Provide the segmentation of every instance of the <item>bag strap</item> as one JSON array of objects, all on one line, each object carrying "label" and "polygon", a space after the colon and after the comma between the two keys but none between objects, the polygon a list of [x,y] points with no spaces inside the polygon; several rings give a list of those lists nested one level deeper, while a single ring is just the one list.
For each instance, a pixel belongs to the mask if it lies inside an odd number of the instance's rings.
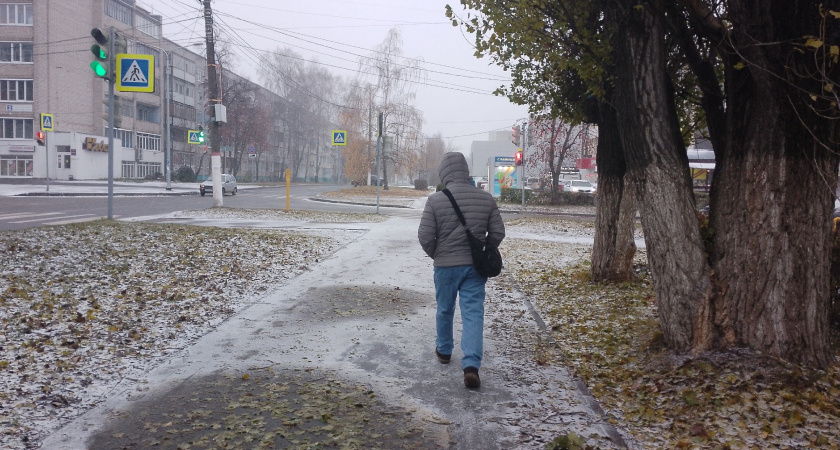
[{"label": "bag strap", "polygon": [[466,222],[464,217],[451,192],[447,189],[444,189],[442,192],[448,197],[461,223],[466,229]]}]

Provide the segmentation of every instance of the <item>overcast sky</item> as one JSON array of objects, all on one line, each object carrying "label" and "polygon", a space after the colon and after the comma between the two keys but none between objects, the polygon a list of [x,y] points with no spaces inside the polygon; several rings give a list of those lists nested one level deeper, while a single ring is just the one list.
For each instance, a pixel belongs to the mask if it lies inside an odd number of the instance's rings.
[{"label": "overcast sky", "polygon": [[[237,41],[246,41],[259,52],[289,47],[308,59],[320,62],[335,75],[352,78],[358,69],[358,59],[383,42],[389,29],[398,26],[403,36],[403,56],[422,60],[427,73],[427,85],[416,85],[416,106],[423,111],[425,120],[424,131],[428,136],[440,132],[446,140],[467,153],[473,140],[486,140],[490,130],[509,130],[516,120],[526,117],[528,108],[511,104],[507,99],[491,95],[492,91],[509,80],[508,74],[490,62],[489,58],[478,59],[473,56],[472,36],[449,22],[444,15],[447,2],[460,14],[463,10],[458,0],[315,0],[293,1],[263,0],[213,0],[212,5],[217,27]],[[197,0],[137,0],[138,5],[163,16],[164,36],[184,46],[204,42],[204,22],[201,2]],[[243,46],[235,49],[242,52],[235,62],[234,71],[256,82],[259,60],[253,51]]]}]

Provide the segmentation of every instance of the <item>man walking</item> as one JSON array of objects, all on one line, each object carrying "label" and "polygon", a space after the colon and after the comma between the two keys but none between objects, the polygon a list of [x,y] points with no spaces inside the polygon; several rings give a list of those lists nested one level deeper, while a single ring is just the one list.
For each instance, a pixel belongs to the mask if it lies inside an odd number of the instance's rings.
[{"label": "man walking", "polygon": [[[437,333],[435,353],[440,363],[448,364],[454,347],[453,336],[453,323],[456,297],[460,299],[462,325],[461,348],[463,355],[461,362],[466,387],[474,389],[480,387],[479,371],[483,353],[483,333],[485,286],[487,278],[478,274],[473,266],[469,243],[464,229],[448,197],[441,191],[428,197],[418,231],[419,242],[426,254],[433,259],[437,307],[436,322]],[[504,224],[492,194],[471,185],[469,177],[469,167],[463,154],[458,152],[446,153],[439,167],[439,174],[443,184],[451,193],[463,214],[468,227],[474,235],[498,247],[505,236]]]}]

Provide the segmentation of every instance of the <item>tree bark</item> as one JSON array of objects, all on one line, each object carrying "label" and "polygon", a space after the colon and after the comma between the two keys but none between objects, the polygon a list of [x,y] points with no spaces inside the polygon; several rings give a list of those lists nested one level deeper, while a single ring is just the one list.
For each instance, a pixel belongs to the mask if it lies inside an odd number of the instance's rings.
[{"label": "tree bark", "polygon": [[720,298],[716,305],[718,326],[723,330],[727,345],[745,346],[798,363],[820,367],[828,366],[833,358],[829,342],[830,232],[838,169],[837,130],[831,118],[813,111],[809,93],[823,93],[823,83],[838,74],[818,74],[828,78],[800,78],[800,74],[814,74],[816,52],[803,52],[794,44],[808,36],[820,36],[820,14],[817,5],[798,2],[766,2],[731,0],[729,13],[735,25],[730,40],[745,67],[737,70],[730,64],[727,71],[727,102],[730,112],[728,143],[718,154],[712,195],[710,226],[715,230],[712,260],[720,282]]},{"label": "tree bark", "polygon": [[627,167],[639,204],[647,251],[664,339],[669,347],[678,352],[697,352],[709,349],[713,341],[711,314],[712,286],[709,276],[710,272],[699,230],[686,153],[681,137],[671,89],[666,75],[663,18],[657,1],[615,0],[609,3],[607,19],[616,26],[614,57],[616,69],[616,106]]},{"label": "tree bark", "polygon": [[596,228],[592,259],[591,271],[592,279],[596,281],[625,281],[634,279],[633,264],[636,248],[633,234],[636,206],[629,180],[625,178],[626,168],[615,109],[605,102],[601,102],[599,107],[600,111],[597,122],[599,131],[598,149],[596,157],[599,174],[599,179],[597,195]]}]

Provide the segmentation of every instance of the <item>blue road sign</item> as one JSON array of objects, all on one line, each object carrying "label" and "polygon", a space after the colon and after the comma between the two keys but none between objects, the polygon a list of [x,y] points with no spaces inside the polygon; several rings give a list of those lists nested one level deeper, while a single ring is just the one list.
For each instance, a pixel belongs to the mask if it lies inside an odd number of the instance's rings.
[{"label": "blue road sign", "polygon": [[332,145],[346,145],[346,131],[344,130],[336,130],[332,131]]},{"label": "blue road sign", "polygon": [[150,55],[134,54],[116,54],[116,83],[115,90],[123,92],[154,92],[154,56]]}]

